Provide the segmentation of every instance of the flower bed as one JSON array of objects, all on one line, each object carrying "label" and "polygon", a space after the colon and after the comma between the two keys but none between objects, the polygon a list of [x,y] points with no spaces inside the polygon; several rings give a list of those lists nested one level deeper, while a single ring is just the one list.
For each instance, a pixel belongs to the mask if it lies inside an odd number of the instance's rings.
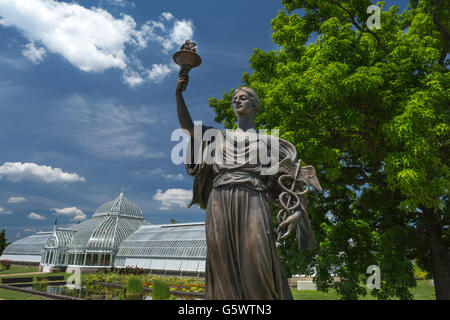
[{"label": "flower bed", "polygon": [[196,278],[185,278],[172,276],[168,277],[140,274],[142,275],[136,275],[132,273],[127,274],[115,272],[100,272],[102,273],[86,274],[83,277],[86,284],[95,283],[101,283],[118,284],[123,286],[127,284],[130,277],[134,277],[138,278],[143,282],[144,288],[152,289],[154,285],[154,280],[163,280],[168,286],[170,291],[174,293],[183,293],[204,294],[205,290],[205,282]]},{"label": "flower bed", "polygon": [[[164,279],[169,287],[170,292],[175,292],[198,293],[205,293],[205,286],[204,282],[201,282],[195,279],[183,279],[171,277]],[[149,282],[144,282],[144,287],[152,288],[154,284],[154,280]]]}]

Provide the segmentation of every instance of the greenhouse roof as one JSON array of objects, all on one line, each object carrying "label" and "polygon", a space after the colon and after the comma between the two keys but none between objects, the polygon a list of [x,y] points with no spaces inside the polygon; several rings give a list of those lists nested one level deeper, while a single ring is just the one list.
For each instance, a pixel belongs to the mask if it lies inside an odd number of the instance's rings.
[{"label": "greenhouse roof", "polygon": [[118,249],[117,256],[148,257],[165,257],[188,258],[206,258],[206,240],[204,223],[196,223],[194,224],[184,224],[162,225],[158,226],[154,225],[141,227],[122,242]]},{"label": "greenhouse roof", "polygon": [[94,218],[85,221],[79,224],[73,226],[70,228],[77,230],[70,245],[70,251],[75,251],[88,249],[114,249],[118,247],[122,241],[140,227],[140,226],[149,224],[146,221],[138,219],[130,219],[126,217],[116,216],[94,216]]},{"label": "greenhouse roof", "polygon": [[40,232],[33,235],[24,238],[14,242],[7,246],[3,252],[0,260],[6,259],[7,260],[12,260],[11,255],[23,256],[34,255],[42,255],[42,250],[47,242],[49,238],[52,234],[52,232]]},{"label": "greenhouse roof", "polygon": [[135,232],[125,239],[119,247],[115,260],[115,267],[124,267],[129,266],[162,271],[191,272],[205,272],[206,254],[206,240],[204,223],[191,223],[189,224],[174,224],[145,226],[141,227]]},{"label": "greenhouse roof", "polygon": [[51,236],[49,238],[45,246],[46,248],[69,247],[71,243],[73,236],[76,232],[76,230],[72,229],[56,228],[56,226],[55,226]]},{"label": "greenhouse roof", "polygon": [[117,198],[104,204],[98,208],[96,212],[94,213],[94,217],[108,216],[115,215],[133,218],[144,219],[143,214],[140,208],[125,197],[122,192]]}]

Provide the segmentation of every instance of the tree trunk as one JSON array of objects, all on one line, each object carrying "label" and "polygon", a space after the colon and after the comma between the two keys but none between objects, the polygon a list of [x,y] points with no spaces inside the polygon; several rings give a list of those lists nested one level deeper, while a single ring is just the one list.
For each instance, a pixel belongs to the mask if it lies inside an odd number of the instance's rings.
[{"label": "tree trunk", "polygon": [[432,237],[431,242],[431,262],[436,298],[438,300],[450,300],[450,261],[449,248],[447,248],[440,237]]},{"label": "tree trunk", "polygon": [[432,209],[422,209],[422,210],[427,218],[428,226],[427,233],[430,238],[430,255],[432,272],[436,297],[437,300],[450,300],[450,250],[442,238],[443,228],[442,220],[439,213],[434,213]]}]

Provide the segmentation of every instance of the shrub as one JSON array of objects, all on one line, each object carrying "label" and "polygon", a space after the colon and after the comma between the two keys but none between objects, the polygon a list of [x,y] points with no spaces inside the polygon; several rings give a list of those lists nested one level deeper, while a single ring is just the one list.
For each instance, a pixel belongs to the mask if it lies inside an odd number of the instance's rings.
[{"label": "shrub", "polygon": [[124,300],[124,294],[123,293],[119,293],[121,294],[117,295],[116,300]]},{"label": "shrub", "polygon": [[127,300],[142,300],[144,291],[143,283],[142,282],[139,278],[135,277],[130,277],[126,289],[126,296]]},{"label": "shrub", "polygon": [[33,290],[38,291],[46,291],[48,284],[47,280],[46,279],[40,280],[40,281],[36,279],[33,283],[32,286]]},{"label": "shrub", "polygon": [[169,300],[171,295],[170,292],[169,288],[165,281],[156,279],[155,278],[154,282],[152,294],[152,300]]},{"label": "shrub", "polygon": [[415,264],[413,264],[413,269],[414,277],[418,280],[430,279],[430,275],[425,271],[423,270]]},{"label": "shrub", "polygon": [[2,271],[10,269],[11,265],[11,262],[8,260],[1,260],[0,263],[0,271]]}]

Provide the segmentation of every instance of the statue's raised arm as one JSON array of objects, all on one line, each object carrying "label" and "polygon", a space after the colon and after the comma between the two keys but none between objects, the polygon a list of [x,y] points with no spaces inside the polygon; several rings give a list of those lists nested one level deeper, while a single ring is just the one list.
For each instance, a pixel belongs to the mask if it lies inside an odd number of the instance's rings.
[{"label": "statue's raised arm", "polygon": [[194,125],[192,120],[188,109],[183,96],[182,92],[188,82],[188,75],[180,75],[180,77],[178,78],[175,95],[176,96],[177,112],[178,118],[181,128],[188,132],[191,137],[194,135]]},{"label": "statue's raised arm", "polygon": [[183,97],[182,93],[186,88],[189,81],[189,71],[193,68],[197,67],[201,64],[201,60],[200,56],[196,52],[196,43],[186,40],[186,42],[181,46],[180,50],[173,55],[173,59],[180,67],[179,75],[175,92],[177,107],[177,112],[179,121],[181,128],[188,132],[192,138],[194,132],[194,125],[187,107]]}]

